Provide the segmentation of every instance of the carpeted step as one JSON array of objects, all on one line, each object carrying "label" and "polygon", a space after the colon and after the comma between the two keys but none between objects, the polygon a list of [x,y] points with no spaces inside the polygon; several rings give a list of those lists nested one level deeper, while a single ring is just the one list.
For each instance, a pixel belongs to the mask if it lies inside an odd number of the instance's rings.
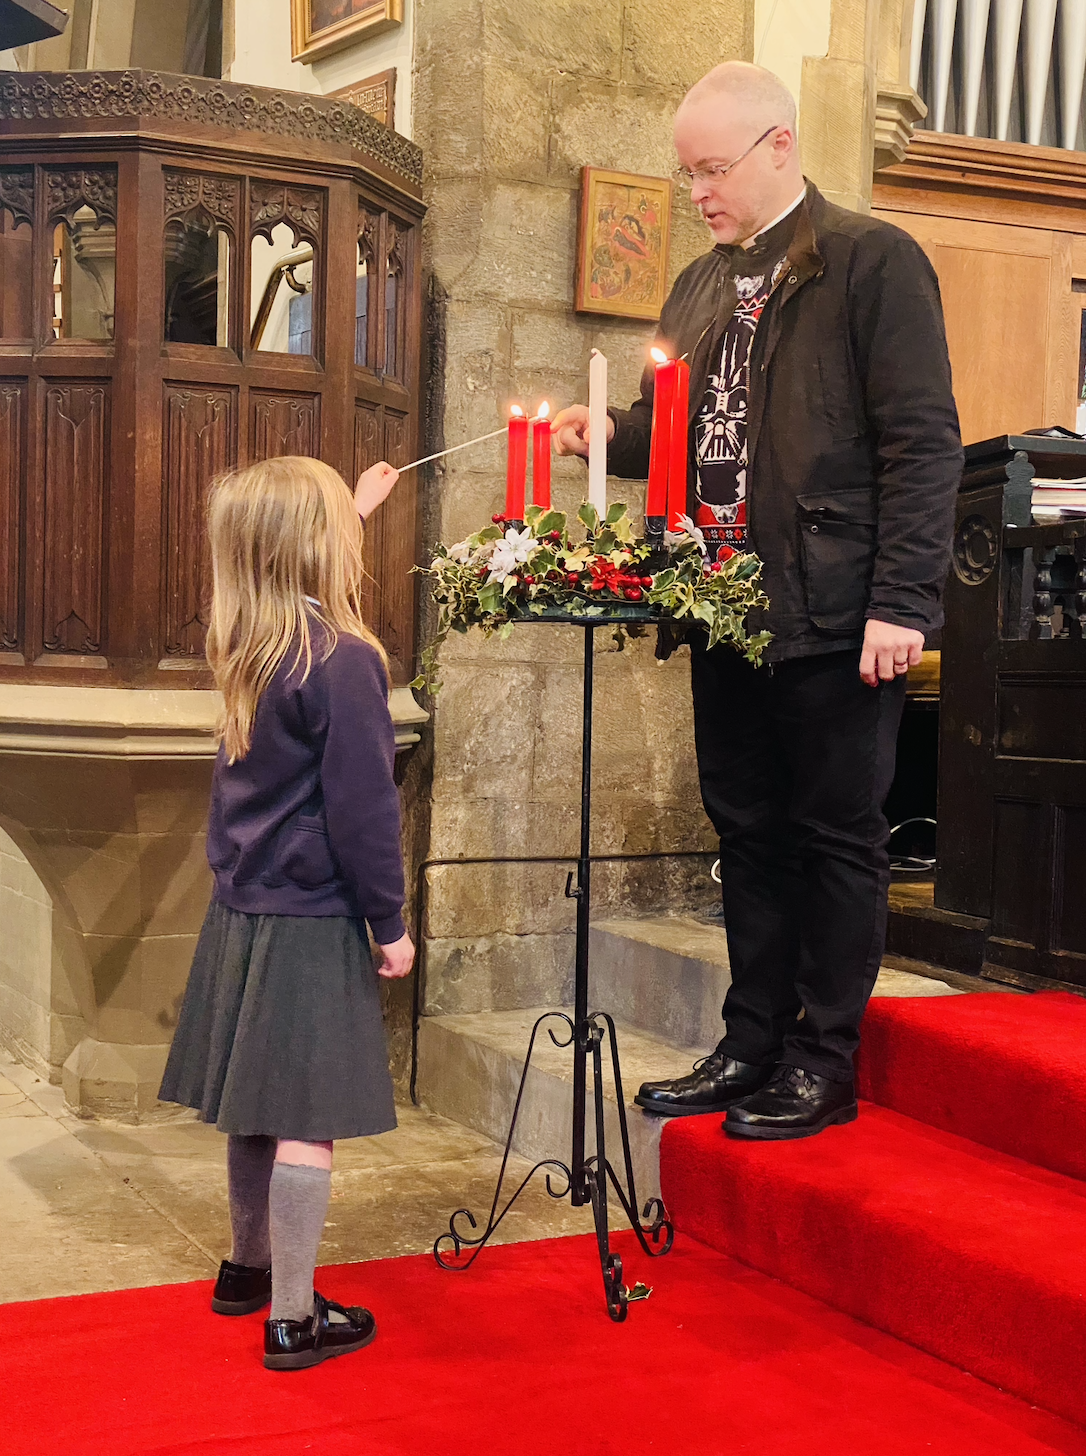
[{"label": "carpeted step", "polygon": [[679,1230],[791,1286],[1072,1421],[1086,1424],[1086,1185],[866,1103],[857,1122],[800,1142],[768,1143],[727,1138],[717,1117],[676,1120],[665,1129],[660,1150],[663,1193]]},{"label": "carpeted step", "polygon": [[1069,1176],[1086,1179],[1086,999],[1070,993],[1057,992],[1018,996],[1001,993],[981,993],[931,1001],[923,999],[872,1000],[865,1015],[858,1069],[858,1092],[863,1097],[929,1125]]}]

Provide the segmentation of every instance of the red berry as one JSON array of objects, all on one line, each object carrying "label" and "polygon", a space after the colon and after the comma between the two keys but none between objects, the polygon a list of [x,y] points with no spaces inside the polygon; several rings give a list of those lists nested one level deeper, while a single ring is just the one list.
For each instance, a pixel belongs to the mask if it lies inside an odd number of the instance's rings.
[{"label": "red berry", "polygon": [[535,577],[531,575],[525,575],[522,579],[524,585],[531,586],[535,584]]},{"label": "red berry", "polygon": [[484,567],[480,567],[477,572],[477,576],[481,578],[485,577],[488,573],[488,569]]},{"label": "red berry", "polygon": [[653,580],[651,576],[644,576],[640,578],[640,585],[644,588],[651,588],[653,584]]},{"label": "red berry", "polygon": [[567,584],[572,587],[576,587],[579,583],[579,576],[575,573],[569,573],[566,578]]},{"label": "red berry", "polygon": [[562,540],[560,531],[554,530],[549,533],[549,539],[553,542],[559,542]]},{"label": "red berry", "polygon": [[630,587],[623,592],[626,599],[632,602],[640,601],[642,597],[642,592],[640,587]]},{"label": "red berry", "polygon": [[723,563],[719,561],[714,561],[711,568],[713,572],[719,572],[722,568]]}]

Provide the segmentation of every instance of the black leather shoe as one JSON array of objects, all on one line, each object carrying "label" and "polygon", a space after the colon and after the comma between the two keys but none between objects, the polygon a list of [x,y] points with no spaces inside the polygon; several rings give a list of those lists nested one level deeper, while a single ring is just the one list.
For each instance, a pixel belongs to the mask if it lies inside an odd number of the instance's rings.
[{"label": "black leather shoe", "polygon": [[771,1078],[762,1089],[730,1107],[723,1125],[728,1134],[752,1139],[783,1140],[812,1136],[832,1125],[849,1123],[857,1118],[858,1111],[853,1082],[837,1082],[794,1066],[782,1065],[775,1069]]},{"label": "black leather shoe", "polygon": [[[344,1307],[326,1299],[314,1291],[314,1313],[311,1319],[299,1321],[282,1319],[266,1321],[264,1365],[269,1369],[293,1370],[311,1367],[327,1359],[353,1352],[369,1344],[375,1339],[377,1331],[375,1319],[371,1312],[361,1307]],[[330,1319],[330,1314],[339,1315],[339,1320]]]},{"label": "black leather shoe", "polygon": [[748,1064],[726,1056],[717,1050],[697,1063],[690,1074],[673,1080],[642,1084],[634,1100],[637,1105],[654,1114],[680,1116],[719,1112],[761,1088],[773,1073],[773,1067]]},{"label": "black leather shoe", "polygon": [[225,1315],[244,1315],[255,1312],[269,1303],[271,1298],[271,1269],[249,1267],[224,1260],[221,1264],[211,1303],[213,1312]]}]

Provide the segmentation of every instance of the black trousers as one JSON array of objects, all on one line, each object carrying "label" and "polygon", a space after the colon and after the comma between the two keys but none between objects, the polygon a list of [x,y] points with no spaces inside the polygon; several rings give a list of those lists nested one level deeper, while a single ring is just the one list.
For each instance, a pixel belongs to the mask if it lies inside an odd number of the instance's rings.
[{"label": "black trousers", "polygon": [[787,1063],[842,1082],[851,1079],[859,1026],[878,971],[885,940],[889,876],[887,823],[881,810],[893,777],[897,734],[905,698],[905,677],[871,688],[859,679],[859,651],[844,651],[755,668],[726,646],[709,652],[696,640],[692,647],[692,679],[697,757],[704,806],[720,837],[722,889],[732,980],[723,1010],[727,1031],[719,1047],[729,1056],[753,1064]]}]

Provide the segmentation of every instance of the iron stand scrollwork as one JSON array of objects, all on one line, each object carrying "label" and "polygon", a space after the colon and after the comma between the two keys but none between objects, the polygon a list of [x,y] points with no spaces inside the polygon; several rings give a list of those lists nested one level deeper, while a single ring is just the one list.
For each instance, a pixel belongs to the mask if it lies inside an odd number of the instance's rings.
[{"label": "iron stand scrollwork", "polygon": [[[588,618],[553,612],[529,620],[572,623],[584,629],[584,646],[580,851],[576,870],[568,874],[565,894],[577,902],[574,1009],[572,1017],[561,1011],[545,1012],[532,1028],[489,1215],[482,1231],[470,1210],[462,1207],[450,1217],[449,1230],[434,1241],[434,1256],[441,1268],[461,1272],[470,1267],[536,1173],[544,1173],[547,1193],[557,1200],[569,1196],[574,1207],[591,1204],[608,1313],[616,1323],[625,1320],[629,1303],[647,1297],[651,1290],[639,1282],[631,1290],[624,1285],[622,1259],[610,1247],[608,1188],[613,1191],[645,1254],[652,1258],[668,1253],[673,1243],[673,1228],[661,1198],[650,1198],[639,1215],[615,1024],[607,1012],[589,1010],[590,848],[594,632],[599,627],[656,621],[642,609],[619,608]],[[548,1035],[556,1047],[573,1047],[573,1110],[570,1163],[548,1158],[536,1163],[502,1204],[503,1190],[537,1037],[546,1022]],[[605,1039],[610,1056],[622,1149],[623,1182],[606,1152],[603,1050]],[[589,1063],[591,1067],[594,1152],[586,1152]]]}]

